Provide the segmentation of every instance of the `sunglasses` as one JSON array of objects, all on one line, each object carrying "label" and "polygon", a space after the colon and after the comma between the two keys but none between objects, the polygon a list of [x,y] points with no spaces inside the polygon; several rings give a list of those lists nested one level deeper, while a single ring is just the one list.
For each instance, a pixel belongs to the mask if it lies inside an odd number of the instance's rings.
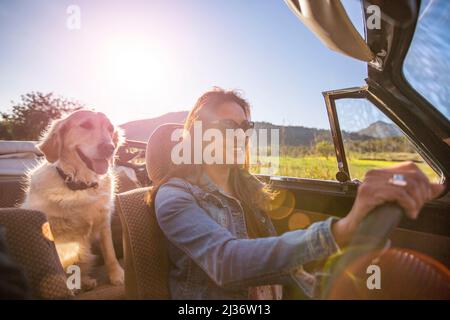
[{"label": "sunglasses", "polygon": [[245,120],[239,124],[235,121],[231,119],[219,119],[221,120],[216,120],[209,122],[209,126],[210,128],[215,127],[222,130],[230,129],[234,130],[238,129],[242,129],[244,132],[250,129],[254,129],[254,122],[246,120]]}]

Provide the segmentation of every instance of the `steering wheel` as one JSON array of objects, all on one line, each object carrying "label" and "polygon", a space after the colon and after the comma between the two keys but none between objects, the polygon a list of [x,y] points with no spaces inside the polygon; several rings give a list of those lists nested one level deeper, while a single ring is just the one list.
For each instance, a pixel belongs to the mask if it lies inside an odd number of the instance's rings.
[{"label": "steering wheel", "polygon": [[328,299],[330,291],[337,279],[345,270],[348,265],[357,258],[372,251],[380,248],[388,239],[393,230],[397,227],[404,215],[403,209],[396,204],[389,203],[380,206],[371,211],[362,222],[356,231],[348,247],[350,250],[345,251],[333,264],[329,278],[327,279],[322,292],[322,299]]}]

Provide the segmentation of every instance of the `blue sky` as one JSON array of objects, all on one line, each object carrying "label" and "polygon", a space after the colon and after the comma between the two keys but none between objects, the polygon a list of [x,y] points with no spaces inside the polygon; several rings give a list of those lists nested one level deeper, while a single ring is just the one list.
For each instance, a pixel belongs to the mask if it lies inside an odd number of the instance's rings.
[{"label": "blue sky", "polygon": [[[366,64],[329,50],[305,28],[290,11],[283,1],[271,0],[253,0],[103,1],[17,1],[0,2],[0,110],[5,111],[11,106],[10,100],[18,101],[21,94],[31,91],[55,92],[60,95],[80,100],[96,110],[105,112],[118,124],[131,120],[156,116],[171,111],[188,110],[202,92],[213,86],[241,89],[252,105],[253,120],[285,124],[327,128],[328,125],[321,91],[363,85],[366,74]],[[72,4],[78,5],[81,11],[81,30],[70,30],[66,27],[67,7]],[[343,1],[352,19],[357,22],[360,30],[362,25],[359,1],[349,0]]]}]

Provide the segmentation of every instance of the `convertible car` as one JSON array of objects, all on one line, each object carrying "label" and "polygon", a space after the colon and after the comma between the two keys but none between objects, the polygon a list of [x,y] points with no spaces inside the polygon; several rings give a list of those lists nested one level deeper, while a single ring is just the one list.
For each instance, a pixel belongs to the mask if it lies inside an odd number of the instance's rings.
[{"label": "convertible car", "polygon": [[[417,220],[404,219],[402,210],[393,203],[375,209],[365,220],[347,249],[326,261],[305,266],[306,270],[322,270],[324,275],[320,296],[324,299],[450,299],[450,184],[450,122],[449,89],[443,81],[450,71],[450,39],[447,34],[450,24],[450,6],[447,0],[426,1],[416,0],[361,0],[365,32],[359,32],[350,19],[340,1],[285,0],[291,11],[330,49],[367,63],[367,79],[360,79],[363,86],[355,88],[337,88],[323,93],[324,105],[328,114],[336,160],[334,180],[322,180],[298,177],[259,175],[281,191],[284,196],[279,205],[271,214],[278,232],[282,233],[295,228],[306,228],[312,223],[332,216],[344,217],[353,204],[359,183],[358,166],[351,158],[348,133],[361,117],[372,123],[386,124],[411,145],[417,156],[414,161],[427,170],[427,176],[447,186],[440,198],[426,204]],[[91,291],[74,295],[66,286],[67,275],[59,263],[53,243],[44,235],[45,213],[31,212],[13,207],[21,200],[24,170],[41,156],[32,142],[3,142],[0,147],[0,223],[6,230],[6,240],[12,257],[24,270],[35,299],[170,299],[167,280],[168,261],[164,237],[160,231],[153,212],[146,204],[146,196],[151,184],[152,172],[147,172],[144,162],[145,152],[161,149],[144,141],[128,140],[121,151],[117,165],[120,181],[112,227],[116,252],[125,269],[125,286],[117,287],[104,284]],[[381,286],[370,286],[368,279],[377,269],[381,270]],[[296,299],[306,298],[299,289],[292,288],[286,296]],[[96,272],[101,284],[104,277],[100,260]],[[377,130],[388,130],[380,125]],[[157,143],[165,143],[164,138]]]}]

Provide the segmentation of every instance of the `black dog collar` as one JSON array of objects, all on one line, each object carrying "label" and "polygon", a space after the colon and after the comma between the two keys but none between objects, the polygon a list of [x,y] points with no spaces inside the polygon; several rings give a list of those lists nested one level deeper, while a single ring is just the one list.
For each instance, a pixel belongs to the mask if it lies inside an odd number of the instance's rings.
[{"label": "black dog collar", "polygon": [[98,187],[98,183],[96,182],[88,184],[84,182],[78,181],[74,181],[72,177],[67,174],[61,169],[59,167],[55,167],[59,175],[64,181],[65,185],[70,189],[74,191],[81,190],[85,190],[91,188],[96,188]]}]

